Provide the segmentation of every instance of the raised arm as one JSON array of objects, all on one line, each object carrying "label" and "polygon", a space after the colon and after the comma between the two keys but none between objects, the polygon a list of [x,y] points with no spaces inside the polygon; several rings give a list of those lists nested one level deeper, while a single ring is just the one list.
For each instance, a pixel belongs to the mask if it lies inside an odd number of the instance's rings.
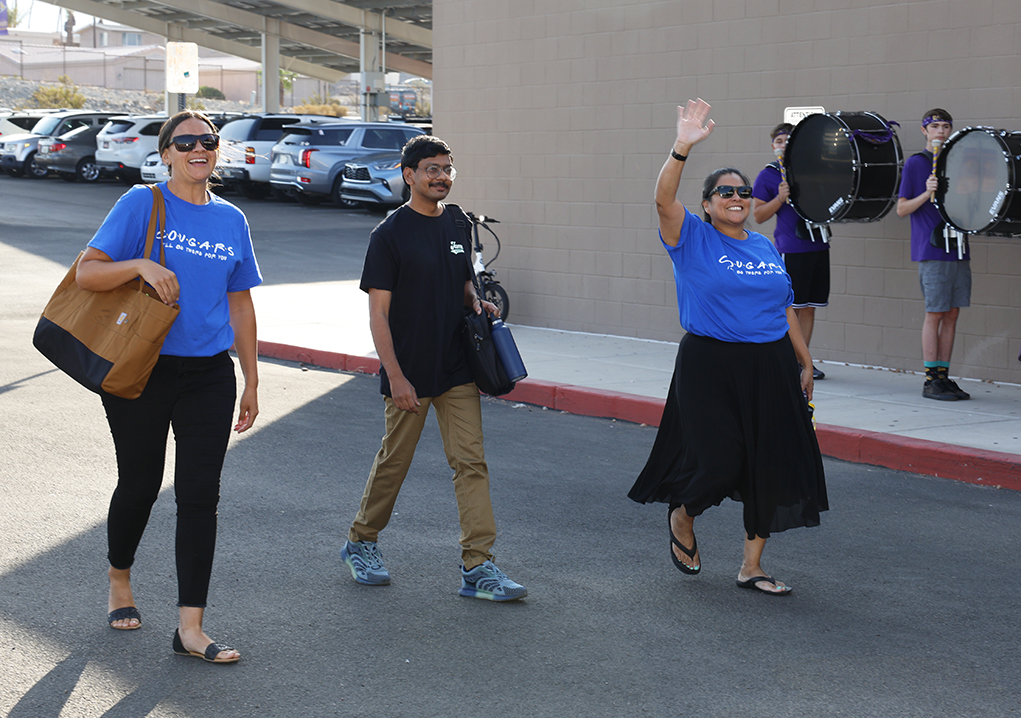
[{"label": "raised arm", "polygon": [[686,106],[678,106],[677,132],[671,155],[662,167],[657,180],[655,194],[655,201],[659,218],[659,226],[664,242],[671,246],[677,246],[685,214],[684,206],[676,197],[685,161],[675,156],[676,154],[685,159],[694,146],[708,137],[716,124],[709,117],[710,105],[701,99],[687,101]]},{"label": "raised arm", "polygon": [[778,194],[769,201],[765,201],[755,197],[753,204],[753,216],[756,223],[761,224],[767,221],[774,216],[785,203],[790,195],[789,185],[786,181],[782,181],[778,187]]},{"label": "raised arm", "polygon": [[930,174],[927,179],[924,192],[912,198],[899,197],[895,211],[899,217],[904,217],[910,215],[916,211],[927,202],[931,201],[932,193],[938,189],[938,180],[934,174]]}]

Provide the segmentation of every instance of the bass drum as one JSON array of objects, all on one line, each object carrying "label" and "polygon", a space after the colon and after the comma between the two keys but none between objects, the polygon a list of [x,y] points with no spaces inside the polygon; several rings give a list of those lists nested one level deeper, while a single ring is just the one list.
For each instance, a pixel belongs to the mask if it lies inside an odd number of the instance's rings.
[{"label": "bass drum", "polygon": [[895,206],[903,158],[899,141],[893,128],[884,118],[873,112],[841,113],[810,114],[796,125],[789,137],[784,157],[786,176],[791,189],[790,202],[801,217],[817,224],[836,222],[868,222],[880,220]]},{"label": "bass drum", "polygon": [[984,127],[967,127],[955,133],[948,139],[937,158],[936,176],[940,183],[935,195],[938,210],[947,224],[961,231],[969,233],[1005,236],[1021,236],[1021,198],[1018,185],[1021,180],[1021,133]]}]

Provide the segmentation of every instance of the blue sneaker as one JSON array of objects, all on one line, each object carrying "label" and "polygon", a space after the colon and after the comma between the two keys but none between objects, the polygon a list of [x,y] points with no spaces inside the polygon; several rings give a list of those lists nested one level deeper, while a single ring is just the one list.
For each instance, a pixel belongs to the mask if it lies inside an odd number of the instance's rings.
[{"label": "blue sneaker", "polygon": [[512,581],[489,560],[467,572],[462,565],[461,570],[462,586],[459,590],[459,595],[495,601],[509,601],[524,598],[527,594],[527,590],[522,586]]},{"label": "blue sneaker", "polygon": [[382,561],[377,542],[360,541],[356,542],[347,541],[341,552],[341,557],[344,563],[350,568],[353,578],[359,583],[367,585],[389,585],[391,580],[390,576]]}]

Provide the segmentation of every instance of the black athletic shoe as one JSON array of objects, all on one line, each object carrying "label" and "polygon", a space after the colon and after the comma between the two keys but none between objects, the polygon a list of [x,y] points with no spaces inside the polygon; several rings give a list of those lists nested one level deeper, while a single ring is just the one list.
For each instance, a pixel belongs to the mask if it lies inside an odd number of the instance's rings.
[{"label": "black athletic shoe", "polygon": [[820,380],[825,379],[825,373],[813,366],[813,379],[816,381]]},{"label": "black athletic shoe", "polygon": [[947,388],[954,393],[958,400],[966,400],[971,398],[969,393],[966,392],[959,387],[954,380],[947,378],[942,379],[942,380],[946,388]]},{"label": "black athletic shoe", "polygon": [[938,378],[933,380],[926,380],[922,394],[924,398],[933,399],[943,401],[957,401],[958,397],[950,387],[946,384],[944,380]]}]

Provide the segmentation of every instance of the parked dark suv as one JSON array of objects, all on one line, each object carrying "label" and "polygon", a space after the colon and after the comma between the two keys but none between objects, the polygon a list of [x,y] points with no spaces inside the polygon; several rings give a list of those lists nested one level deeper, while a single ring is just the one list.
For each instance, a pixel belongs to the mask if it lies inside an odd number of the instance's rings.
[{"label": "parked dark suv", "polygon": [[342,123],[309,125],[305,123],[291,127],[273,148],[270,181],[272,186],[282,191],[293,192],[298,200],[305,204],[317,204],[328,198],[341,207],[358,207],[360,202],[344,199],[341,195],[341,186],[345,164],[360,157],[385,150],[399,151],[410,138],[423,133],[422,129],[399,123],[377,123],[350,122]]}]

